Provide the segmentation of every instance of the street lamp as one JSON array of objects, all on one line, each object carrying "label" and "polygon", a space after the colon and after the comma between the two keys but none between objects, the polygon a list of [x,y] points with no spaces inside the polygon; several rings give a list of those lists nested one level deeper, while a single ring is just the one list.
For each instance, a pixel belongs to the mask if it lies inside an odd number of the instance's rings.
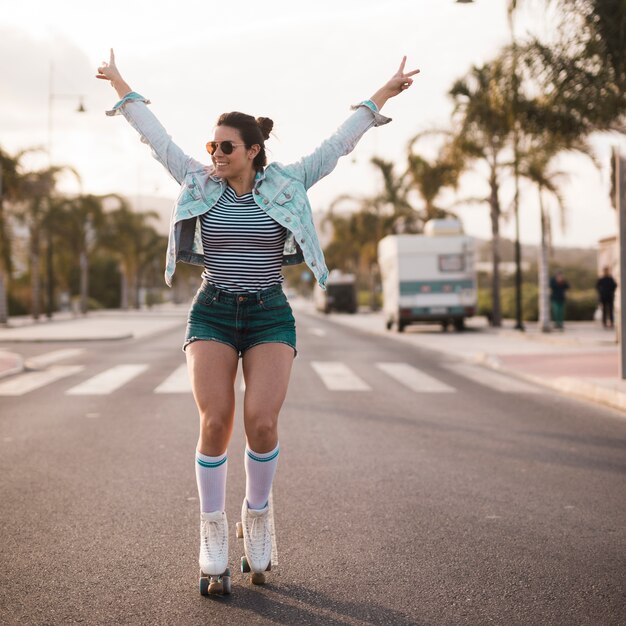
[{"label": "street lamp", "polygon": [[[53,105],[54,99],[78,99],[79,104],[75,112],[82,113],[87,112],[84,103],[84,95],[78,94],[54,93],[53,84],[53,79],[54,69],[53,64],[51,61],[49,76],[48,105],[48,157],[49,167],[52,168],[52,149],[53,127]],[[46,317],[51,318],[53,313],[54,285],[53,253],[52,234],[49,225],[47,231],[47,272]]]},{"label": "street lamp", "polygon": [[84,94],[76,94],[54,93],[53,84],[53,63],[50,64],[48,99],[48,153],[49,165],[52,166],[52,147],[53,103],[54,99],[69,99],[78,100],[79,104],[76,110],[77,113],[85,113],[86,109],[84,105]]}]

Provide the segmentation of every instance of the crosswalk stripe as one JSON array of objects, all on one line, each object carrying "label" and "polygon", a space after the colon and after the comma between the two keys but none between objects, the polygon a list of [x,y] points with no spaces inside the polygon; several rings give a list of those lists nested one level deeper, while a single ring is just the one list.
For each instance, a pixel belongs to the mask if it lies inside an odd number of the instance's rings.
[{"label": "crosswalk stripe", "polygon": [[20,396],[56,381],[84,370],[84,366],[78,365],[72,365],[70,366],[54,366],[44,371],[27,372],[12,378],[0,384],[0,396]]},{"label": "crosswalk stripe", "polygon": [[538,387],[497,372],[492,371],[485,368],[469,364],[461,363],[457,363],[444,366],[448,369],[479,384],[489,387],[497,391],[505,393],[543,393],[543,390]]},{"label": "crosswalk stripe", "polygon": [[404,363],[376,363],[377,367],[388,375],[415,392],[424,393],[449,393],[457,391],[454,388],[408,364]]},{"label": "crosswalk stripe", "polygon": [[81,355],[86,350],[74,348],[75,349],[61,349],[46,353],[27,359],[26,366],[30,368],[37,369],[42,368],[52,363]]},{"label": "crosswalk stripe", "polygon": [[153,391],[156,393],[190,393],[192,389],[191,386],[191,382],[189,378],[187,364],[180,365],[180,366]]},{"label": "crosswalk stripe", "polygon": [[320,377],[329,390],[366,391],[372,388],[360,378],[342,362],[326,362],[312,361],[311,364],[313,368]]},{"label": "crosswalk stripe", "polygon": [[106,395],[116,390],[143,372],[148,368],[148,364],[126,364],[113,367],[101,373],[66,391],[67,395]]}]

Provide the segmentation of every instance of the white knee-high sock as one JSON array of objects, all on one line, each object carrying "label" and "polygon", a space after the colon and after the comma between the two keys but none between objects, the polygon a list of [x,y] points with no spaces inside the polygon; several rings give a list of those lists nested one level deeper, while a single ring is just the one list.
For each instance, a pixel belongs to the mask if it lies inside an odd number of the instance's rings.
[{"label": "white knee-high sock", "polygon": [[206,513],[225,510],[225,496],[227,469],[227,453],[216,457],[204,455],[196,450],[196,474],[200,505],[200,511]]},{"label": "white knee-high sock", "polygon": [[256,453],[246,446],[245,458],[246,484],[246,498],[249,508],[254,509],[262,509],[267,505],[278,461],[279,451],[278,444],[275,449],[267,453]]}]

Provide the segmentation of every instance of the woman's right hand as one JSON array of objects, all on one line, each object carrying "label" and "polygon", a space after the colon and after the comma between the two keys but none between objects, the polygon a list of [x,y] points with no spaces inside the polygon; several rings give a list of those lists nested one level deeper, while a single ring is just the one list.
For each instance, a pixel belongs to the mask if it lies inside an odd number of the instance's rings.
[{"label": "woman's right hand", "polygon": [[109,62],[103,61],[101,65],[97,68],[98,73],[95,78],[111,81],[112,86],[115,88],[120,98],[122,97],[131,91],[130,87],[124,81],[116,65],[114,52],[112,48],[110,50],[110,58]]}]

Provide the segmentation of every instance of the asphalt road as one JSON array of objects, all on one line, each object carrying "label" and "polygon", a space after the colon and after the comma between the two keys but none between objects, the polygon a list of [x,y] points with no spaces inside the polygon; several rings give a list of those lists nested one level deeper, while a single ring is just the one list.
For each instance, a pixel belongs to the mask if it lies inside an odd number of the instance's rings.
[{"label": "asphalt road", "polygon": [[[197,418],[194,404],[181,376],[183,327],[151,338],[113,342],[20,346],[43,372],[55,372],[56,379],[38,387],[34,377],[10,379],[24,391],[15,396],[0,382],[0,624],[394,624],[623,624],[626,620],[626,421],[621,414],[524,384],[509,386],[505,377],[381,337],[369,336],[320,318],[299,313],[299,348],[290,389],[281,417],[281,456],[273,494],[277,539],[277,562],[265,587],[253,587],[235,570],[232,597],[204,598],[197,592],[199,519],[194,470]],[[244,492],[242,410],[238,407],[237,425],[229,451],[227,512],[232,529],[230,552],[234,571],[242,551],[233,533]],[[353,389],[329,389],[333,382]],[[77,350],[60,357],[58,349]]]}]

